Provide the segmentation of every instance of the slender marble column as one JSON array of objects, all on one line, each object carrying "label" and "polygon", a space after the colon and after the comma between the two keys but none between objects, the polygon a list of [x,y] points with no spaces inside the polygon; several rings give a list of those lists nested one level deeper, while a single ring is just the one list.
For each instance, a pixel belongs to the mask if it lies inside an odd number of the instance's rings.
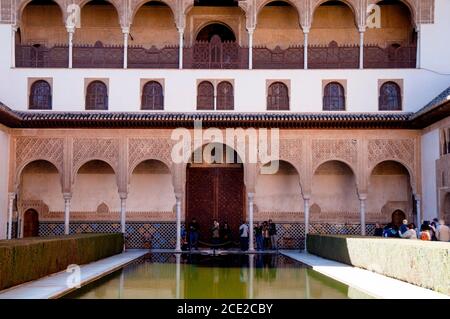
[{"label": "slender marble column", "polygon": [[184,37],[184,28],[178,28],[179,38],[179,69],[183,69],[183,55]]},{"label": "slender marble column", "polygon": [[308,197],[304,197],[304,216],[305,230],[304,249],[306,252],[307,248],[307,236],[309,232],[309,211],[310,207],[309,202],[310,198]]},{"label": "slender marble column", "polygon": [[253,49],[252,51],[253,43],[253,37],[254,29],[248,29],[248,48],[249,68],[250,70],[253,69]]},{"label": "slender marble column", "polygon": [[64,193],[63,196],[65,205],[64,206],[64,229],[65,229],[64,233],[67,235],[69,235],[70,231],[70,208],[71,194],[69,193]]},{"label": "slender marble column", "polygon": [[367,195],[364,194],[359,196],[360,204],[360,221],[361,231],[361,235],[364,236],[366,235],[366,221],[365,217],[366,213],[366,203]]},{"label": "slender marble column", "polygon": [[254,246],[254,221],[253,217],[254,211],[253,213],[254,207],[254,203],[253,205],[254,197],[254,193],[248,193],[248,205],[249,233],[249,252],[253,252],[255,251]]},{"label": "slender marble column", "polygon": [[127,194],[125,193],[120,193],[119,196],[120,196],[121,206],[121,231],[124,235],[126,232],[126,204]]},{"label": "slender marble column", "polygon": [[359,30],[360,36],[360,44],[359,65],[359,69],[363,69],[364,67],[364,39],[365,29],[361,29]]},{"label": "slender marble column", "polygon": [[13,206],[16,193],[9,193],[8,196],[8,224],[7,235],[7,239],[12,239],[12,224]]},{"label": "slender marble column", "polygon": [[305,29],[303,30],[304,36],[304,69],[307,70],[308,68],[308,43],[309,29]]},{"label": "slender marble column", "polygon": [[127,57],[128,47],[128,43],[129,31],[130,31],[129,27],[125,27],[127,28],[122,28],[124,46],[123,50],[124,49],[123,55],[124,57],[123,64],[123,68],[126,69],[127,69],[127,62],[128,58]]},{"label": "slender marble column", "polygon": [[176,246],[175,250],[178,252],[181,252],[181,195],[177,195],[176,198]]},{"label": "slender marble column", "polygon": [[73,66],[73,36],[75,31],[75,27],[73,26],[67,26],[66,28],[69,36],[68,45],[68,55],[69,53],[68,62],[68,68],[72,68]]}]

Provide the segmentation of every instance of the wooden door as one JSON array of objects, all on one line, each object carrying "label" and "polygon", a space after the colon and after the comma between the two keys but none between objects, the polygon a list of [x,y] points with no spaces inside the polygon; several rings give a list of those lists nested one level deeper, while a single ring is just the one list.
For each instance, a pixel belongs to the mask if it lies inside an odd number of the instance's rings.
[{"label": "wooden door", "polygon": [[196,218],[199,224],[200,232],[200,241],[211,243],[211,229],[214,219],[218,220],[221,226],[226,222],[230,225],[232,232],[233,240],[237,241],[239,237],[238,232],[239,226],[244,214],[244,192],[243,171],[242,167],[189,167],[187,171],[186,200],[186,221],[187,225],[191,222],[192,218]]},{"label": "wooden door", "polygon": [[30,209],[25,212],[24,216],[24,220],[23,237],[37,237],[39,232],[39,225],[38,214],[35,210],[31,209]]}]

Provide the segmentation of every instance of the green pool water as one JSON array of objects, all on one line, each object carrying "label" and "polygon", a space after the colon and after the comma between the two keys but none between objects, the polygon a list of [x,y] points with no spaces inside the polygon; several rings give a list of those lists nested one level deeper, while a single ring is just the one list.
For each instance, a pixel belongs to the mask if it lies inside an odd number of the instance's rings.
[{"label": "green pool water", "polygon": [[267,254],[251,255],[231,254],[216,256],[193,254],[178,255],[167,253],[155,253],[147,255],[128,265],[122,269],[79,289],[64,298],[112,299],[129,298],[137,299],[180,298],[193,299],[204,298],[275,299],[279,298],[298,299],[310,298],[314,299],[323,298],[327,299],[368,298],[364,294],[343,284],[310,269],[301,263],[280,254]]}]

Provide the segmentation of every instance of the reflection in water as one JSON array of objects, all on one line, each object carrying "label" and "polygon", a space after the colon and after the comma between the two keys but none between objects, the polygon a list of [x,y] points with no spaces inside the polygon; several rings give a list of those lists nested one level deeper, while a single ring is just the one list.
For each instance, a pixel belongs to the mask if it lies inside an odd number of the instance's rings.
[{"label": "reflection in water", "polygon": [[[214,256],[195,254],[186,254],[155,253],[149,254],[124,268],[76,291],[65,297],[72,298],[183,298],[191,299],[200,298],[228,298],[251,299],[265,298],[269,299],[284,298],[294,299],[313,298],[349,298],[349,287],[343,284],[307,268],[302,264],[288,257],[276,254],[233,254]],[[352,296],[364,297],[364,295],[351,290]]]}]

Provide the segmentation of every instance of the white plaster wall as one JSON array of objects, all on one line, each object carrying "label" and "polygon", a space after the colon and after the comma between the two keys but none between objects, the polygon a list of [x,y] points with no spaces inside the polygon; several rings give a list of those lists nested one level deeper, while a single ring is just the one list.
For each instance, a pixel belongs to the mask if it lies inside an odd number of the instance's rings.
[{"label": "white plaster wall", "polygon": [[311,201],[311,205],[315,204],[319,205],[322,213],[352,212],[357,213],[359,212],[359,200],[357,194],[355,179],[353,175],[321,174],[315,174],[312,181]]},{"label": "white plaster wall", "polygon": [[29,168],[25,168],[22,174],[20,189],[20,201],[35,200],[42,200],[49,207],[49,211],[58,212],[64,211],[64,202],[61,185],[61,177],[55,167],[52,171],[45,171],[41,169],[31,169],[31,165]]},{"label": "white plaster wall", "polygon": [[438,217],[438,213],[436,181],[436,160],[439,159],[439,130],[435,129],[423,135],[421,141],[421,145],[422,151],[421,155],[422,169],[422,214],[424,220],[431,220],[436,217]]},{"label": "white plaster wall", "polygon": [[175,199],[174,190],[172,182],[172,177],[169,172],[168,174],[132,174],[127,203],[127,210],[130,212],[171,212],[175,204]]},{"label": "white plaster wall", "polygon": [[5,239],[6,237],[7,218],[8,202],[8,176],[9,154],[9,143],[10,139],[9,135],[4,127],[0,125],[0,239]]},{"label": "white plaster wall", "polygon": [[292,175],[277,174],[273,175],[259,175],[255,187],[255,203],[257,206],[259,211],[264,212],[298,212],[303,211],[303,202],[298,175]]},{"label": "white plaster wall", "polygon": [[[389,202],[404,202],[409,203],[407,207],[411,207],[411,194],[410,189],[409,176],[405,175],[372,175],[370,178],[370,183],[367,200],[367,213],[381,213],[383,206]],[[388,212],[389,214],[393,214],[393,210]],[[409,210],[404,212],[408,214]]]},{"label": "white plaster wall", "polygon": [[[0,101],[16,110],[26,110],[28,106],[27,77],[53,77],[53,110],[62,111],[84,111],[84,79],[92,77],[97,78],[109,78],[109,111],[140,111],[140,78],[156,78],[165,80],[165,111],[183,112],[196,111],[196,83],[198,79],[234,79],[235,95],[235,110],[243,112],[262,112],[266,110],[266,79],[290,79],[290,103],[292,111],[305,112],[318,112],[322,110],[322,80],[331,79],[347,79],[347,111],[358,112],[378,112],[378,79],[404,79],[404,111],[417,111],[450,85],[450,75],[444,75],[428,70],[406,69],[350,70],[178,70],[127,69],[11,69],[11,25],[0,25],[0,83]],[[443,56],[439,50],[433,49],[445,41],[437,39],[426,44],[433,50],[433,56],[428,60],[448,61],[448,54]],[[448,31],[444,22],[441,29],[433,29],[433,33],[443,34]]]},{"label": "white plaster wall", "polygon": [[422,68],[433,70],[437,72],[450,74],[450,42],[449,38],[450,30],[450,21],[449,17],[450,11],[450,0],[435,0],[435,24],[427,24],[421,25],[422,41],[421,51],[422,59],[421,57]]},{"label": "white plaster wall", "polygon": [[113,174],[94,174],[96,173],[81,174],[81,173],[76,176],[71,203],[71,211],[76,212],[96,212],[99,205],[105,203],[109,208],[110,212],[120,212],[120,200],[116,180],[116,176]]}]

